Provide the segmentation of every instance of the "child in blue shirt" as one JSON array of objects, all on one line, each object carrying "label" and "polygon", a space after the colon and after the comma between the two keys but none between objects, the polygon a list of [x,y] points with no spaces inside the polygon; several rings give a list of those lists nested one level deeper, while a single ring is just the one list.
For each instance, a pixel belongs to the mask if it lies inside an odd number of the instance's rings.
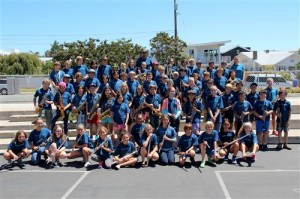
[{"label": "child in blue shirt", "polygon": [[217,141],[219,140],[218,136],[218,132],[216,130],[212,130],[214,129],[214,123],[210,121],[209,121],[205,123],[205,130],[200,136],[198,140],[198,142],[200,145],[202,160],[200,167],[203,168],[205,167],[206,160],[205,159],[206,153],[208,157],[208,162],[212,162],[212,157],[216,162],[219,158],[219,156],[216,151],[217,149]]},{"label": "child in blue shirt", "polygon": [[101,169],[104,161],[104,165],[107,169],[111,168],[112,160],[111,162],[110,154],[113,153],[113,144],[110,136],[106,135],[108,134],[108,130],[106,127],[102,126],[99,129],[98,133],[99,137],[95,142],[94,149],[95,147],[95,151],[91,158],[95,161],[97,161],[99,164],[98,168]]},{"label": "child in blue shirt", "polygon": [[[90,155],[93,153],[94,149],[94,147],[91,140],[88,135],[85,131],[85,128],[83,124],[79,124],[77,127],[77,132],[76,141],[74,145],[72,150],[67,156],[68,159],[71,159],[79,157],[83,157],[83,163],[85,163],[84,166],[86,168],[91,164],[89,160]],[[78,150],[75,150],[76,149]]]},{"label": "child in blue shirt", "polygon": [[113,164],[116,164],[115,168],[118,170],[122,167],[127,166],[134,166],[137,162],[138,161],[137,157],[134,157],[134,156],[137,152],[135,147],[133,143],[130,141],[129,140],[129,133],[126,133],[126,132],[122,134],[121,138],[122,142],[118,144],[118,145],[113,155]]},{"label": "child in blue shirt", "polygon": [[291,148],[287,146],[288,140],[288,132],[289,122],[291,115],[291,105],[290,101],[286,100],[287,92],[283,89],[279,91],[279,100],[276,101],[274,105],[274,112],[276,113],[277,117],[276,124],[277,122],[276,128],[278,132],[278,144],[276,148],[277,150],[281,150],[282,148],[282,131],[284,131],[283,146],[284,149],[291,150]]},{"label": "child in blue shirt", "polygon": [[268,149],[267,145],[268,135],[269,126],[270,114],[272,114],[273,110],[273,107],[270,101],[266,100],[266,89],[265,91],[264,89],[259,92],[260,99],[255,103],[254,108],[254,114],[256,117],[256,130],[258,137],[258,142],[260,150],[265,151],[269,150]]},{"label": "child in blue shirt", "polygon": [[[253,108],[255,103],[258,99],[259,101],[259,95],[257,91],[256,91],[258,84],[256,83],[251,83],[250,88],[250,94],[249,92],[246,96],[246,100],[250,102],[248,103],[250,103]],[[249,117],[250,122],[251,122],[252,124],[255,119],[255,115],[253,113],[253,111],[252,111]]]},{"label": "child in blue shirt", "polygon": [[[240,149],[242,153],[242,158],[245,159],[248,157],[251,157],[253,162],[254,161],[256,160],[256,154],[259,149],[259,147],[257,143],[257,137],[255,133],[253,132],[252,128],[252,124],[249,122],[248,122],[243,125],[242,133],[241,131],[238,136],[238,137],[243,139],[240,140]],[[249,155],[247,155],[248,150],[251,154]],[[244,136],[247,135],[249,136]],[[242,138],[243,137],[245,138]]]},{"label": "child in blue shirt", "polygon": [[50,130],[46,128],[43,128],[44,122],[42,118],[37,118],[34,123],[35,123],[35,128],[30,134],[28,140],[33,151],[32,152],[31,161],[33,165],[39,164],[41,159],[41,155],[45,154],[45,151],[47,143],[48,142],[50,141],[52,135],[51,134]]},{"label": "child in blue shirt", "polygon": [[157,161],[159,158],[159,156],[157,152],[158,150],[158,142],[157,137],[154,133],[153,135],[153,127],[149,124],[147,124],[143,131],[142,137],[141,138],[142,142],[142,146],[140,152],[142,159],[142,165],[145,166],[146,164],[145,157],[147,157],[148,165],[149,163],[149,161]]},{"label": "child in blue shirt", "polygon": [[156,136],[157,135],[159,146],[159,151],[160,161],[163,165],[174,164],[175,162],[174,149],[173,144],[176,142],[177,138],[177,134],[174,128],[170,126],[170,120],[168,115],[163,115],[161,118],[161,124],[159,128],[155,131]]},{"label": "child in blue shirt", "polygon": [[234,118],[233,109],[232,109],[236,101],[235,98],[231,92],[232,90],[232,84],[226,84],[225,89],[225,91],[223,95],[222,96],[223,103],[224,107],[223,111],[222,109],[223,121],[225,120],[223,119],[228,119],[229,122],[231,127],[233,126],[233,120]]},{"label": "child in blue shirt", "polygon": [[47,150],[46,148],[45,152],[48,156],[48,159],[45,161],[52,164],[50,166],[53,168],[58,168],[59,166],[59,159],[65,159],[67,156],[65,149],[68,147],[67,138],[63,131],[63,129],[60,125],[56,125],[53,130],[52,141],[52,142],[47,145]]},{"label": "child in blue shirt", "polygon": [[143,143],[142,140],[142,135],[146,126],[146,124],[142,122],[144,121],[142,114],[138,113],[136,116],[135,120],[136,120],[135,124],[132,126],[131,131],[132,140],[134,143],[136,148],[141,148]]},{"label": "child in blue shirt", "polygon": [[143,83],[143,89],[145,94],[149,94],[150,92],[149,87],[150,85],[154,85],[157,86],[157,83],[156,82],[152,80],[152,74],[151,72],[147,72],[146,77],[146,79]]},{"label": "child in blue shirt", "polygon": [[4,159],[6,159],[9,163],[13,160],[18,160],[18,164],[22,167],[26,165],[22,162],[22,158],[27,158],[30,154],[29,150],[28,150],[30,146],[29,147],[29,142],[28,142],[26,133],[23,131],[18,131],[15,136],[15,137],[9,145],[8,144],[7,150],[3,155]]},{"label": "child in blue shirt", "polygon": [[[267,81],[267,88],[265,89],[267,93],[266,94],[266,99],[272,103],[273,106],[276,101],[277,101],[278,97],[278,90],[275,88],[273,88],[274,81],[273,78],[268,78]],[[274,111],[271,116],[272,116],[272,130],[273,128],[272,134],[276,135],[277,136],[278,136],[278,132],[276,131],[275,120],[276,112]]]},{"label": "child in blue shirt", "polygon": [[184,126],[184,130],[185,134],[181,136],[178,143],[179,153],[179,162],[182,167],[185,163],[187,157],[190,157],[190,161],[193,163],[195,162],[195,158],[194,160],[196,154],[195,152],[195,148],[198,144],[198,139],[196,135],[192,133],[192,126],[191,124],[187,124]]},{"label": "child in blue shirt", "polygon": [[224,157],[224,160],[228,160],[228,157],[229,153],[233,153],[231,164],[237,164],[236,157],[239,150],[239,145],[238,141],[237,141],[232,144],[228,144],[231,142],[236,139],[235,133],[230,128],[230,124],[229,120],[225,119],[222,125],[222,128],[220,132],[219,133],[219,141],[218,143],[219,147],[223,147],[219,150],[219,153],[220,157]]}]

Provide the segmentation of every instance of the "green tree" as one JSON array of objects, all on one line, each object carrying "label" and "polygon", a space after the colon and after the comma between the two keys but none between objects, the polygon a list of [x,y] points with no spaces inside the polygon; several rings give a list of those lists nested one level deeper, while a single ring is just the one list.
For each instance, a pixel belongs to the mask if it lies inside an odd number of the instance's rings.
[{"label": "green tree", "polygon": [[173,58],[177,60],[181,60],[185,58],[184,54],[183,53],[184,48],[187,47],[186,43],[178,38],[176,38],[173,36],[169,36],[169,34],[165,32],[159,32],[155,37],[150,40],[151,51],[151,55],[155,57],[159,62],[166,63],[168,59]]},{"label": "green tree", "polygon": [[0,59],[0,73],[3,73],[9,75],[17,75],[15,74],[22,75],[28,74],[30,75],[37,74],[41,74],[41,71],[42,63],[39,58],[38,55],[34,54],[26,53],[21,53],[19,54],[11,54],[7,56],[1,56]]},{"label": "green tree", "polygon": [[83,57],[85,64],[89,65],[90,61],[96,59],[100,60],[102,56],[105,55],[108,57],[109,64],[113,65],[114,64],[119,64],[122,62],[127,62],[130,58],[137,59],[140,51],[143,47],[139,45],[132,43],[132,40],[120,39],[116,41],[108,42],[107,40],[101,41],[98,39],[89,38],[89,40],[72,42],[68,43],[66,42],[62,44],[56,41],[52,44],[50,50],[45,52],[46,56],[54,57],[53,58],[54,61],[59,61],[62,63],[66,60],[72,60],[74,65],[75,58],[79,55]]}]

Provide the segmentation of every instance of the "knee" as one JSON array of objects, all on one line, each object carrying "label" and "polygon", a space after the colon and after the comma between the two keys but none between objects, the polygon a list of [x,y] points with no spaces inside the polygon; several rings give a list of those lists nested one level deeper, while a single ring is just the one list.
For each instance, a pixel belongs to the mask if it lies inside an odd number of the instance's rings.
[{"label": "knee", "polygon": [[192,149],[189,153],[190,157],[195,157],[195,151],[193,150]]},{"label": "knee", "polygon": [[222,157],[226,155],[226,151],[222,149],[219,151],[220,156]]},{"label": "knee", "polygon": [[6,152],[3,154],[4,158],[4,159],[9,160],[11,159],[11,157],[9,153],[7,152]]}]

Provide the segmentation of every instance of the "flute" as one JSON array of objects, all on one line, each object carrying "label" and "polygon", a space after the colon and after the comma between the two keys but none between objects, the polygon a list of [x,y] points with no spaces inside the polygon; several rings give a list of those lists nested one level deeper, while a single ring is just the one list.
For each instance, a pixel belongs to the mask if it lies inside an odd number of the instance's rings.
[{"label": "flute", "polygon": [[[147,156],[149,156],[150,150],[150,145],[152,136],[151,136],[148,142],[148,147]],[[150,162],[149,158],[147,158],[148,160],[146,166],[150,165],[149,164],[149,160]]]},{"label": "flute", "polygon": [[[139,152],[137,150],[121,158],[119,161],[123,161],[124,159],[129,157]],[[113,161],[115,162],[112,162],[112,165],[117,163],[117,161]],[[117,155],[117,157],[118,157],[118,156]]]},{"label": "flute", "polygon": [[[75,140],[77,143],[78,145],[78,141],[82,138],[83,134],[79,137],[79,138]],[[75,148],[75,144],[74,144],[71,152],[73,152],[74,151],[76,147]]]},{"label": "flute", "polygon": [[[60,145],[56,150],[54,153],[51,154],[53,154],[57,153],[63,146],[66,142],[68,138],[68,136],[66,136],[66,138]],[[54,156],[56,155],[52,155],[50,154],[47,159],[46,162],[47,163],[52,162],[53,159],[52,156],[55,158]]]},{"label": "flute", "polygon": [[237,139],[230,142],[229,142],[227,146],[223,146],[219,149],[223,149],[230,145],[231,145],[240,140],[250,135],[250,134],[251,133],[247,134]]},{"label": "flute", "polygon": [[[107,141],[111,138],[111,135],[108,135],[106,139],[97,147],[96,147],[94,151],[91,155],[95,154]],[[97,148],[98,148],[98,149],[97,150]]]}]

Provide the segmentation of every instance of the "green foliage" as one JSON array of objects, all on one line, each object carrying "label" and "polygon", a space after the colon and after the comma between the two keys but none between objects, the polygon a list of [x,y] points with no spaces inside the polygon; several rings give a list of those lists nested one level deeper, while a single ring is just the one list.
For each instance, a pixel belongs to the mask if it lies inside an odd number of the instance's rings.
[{"label": "green foliage", "polygon": [[300,70],[300,62],[298,62],[296,66],[296,69],[299,70]]},{"label": "green foliage", "polygon": [[41,70],[43,74],[50,74],[50,72],[54,69],[54,65],[53,61],[47,61],[42,65],[42,69]]},{"label": "green foliage", "polygon": [[168,59],[173,58],[177,60],[181,60],[185,58],[183,54],[183,49],[187,46],[185,42],[173,36],[169,36],[169,34],[165,32],[159,32],[155,37],[150,40],[151,51],[151,55],[155,57],[159,62],[163,63],[167,63]]},{"label": "green foliage", "polygon": [[41,71],[42,63],[39,58],[36,54],[25,53],[22,53],[18,54],[11,54],[7,56],[1,56],[0,59],[0,73],[3,73],[9,75],[23,75],[27,74],[30,75],[37,74],[41,74]]},{"label": "green foliage", "polygon": [[291,75],[289,72],[279,71],[281,72],[277,72],[281,75],[282,75],[283,78],[289,81],[291,81],[292,80]]},{"label": "green foliage", "polygon": [[119,64],[122,62],[128,62],[130,58],[137,59],[140,51],[143,47],[139,45],[132,43],[132,40],[121,39],[109,43],[107,40],[101,41],[98,39],[89,38],[89,40],[66,43],[61,44],[56,41],[51,45],[51,49],[44,54],[49,57],[53,57],[53,61],[59,61],[62,63],[67,60],[72,60],[74,65],[75,57],[81,55],[84,59],[85,64],[89,65],[90,62],[95,59],[100,60],[103,55],[107,55],[109,64],[113,65],[115,64]]}]

